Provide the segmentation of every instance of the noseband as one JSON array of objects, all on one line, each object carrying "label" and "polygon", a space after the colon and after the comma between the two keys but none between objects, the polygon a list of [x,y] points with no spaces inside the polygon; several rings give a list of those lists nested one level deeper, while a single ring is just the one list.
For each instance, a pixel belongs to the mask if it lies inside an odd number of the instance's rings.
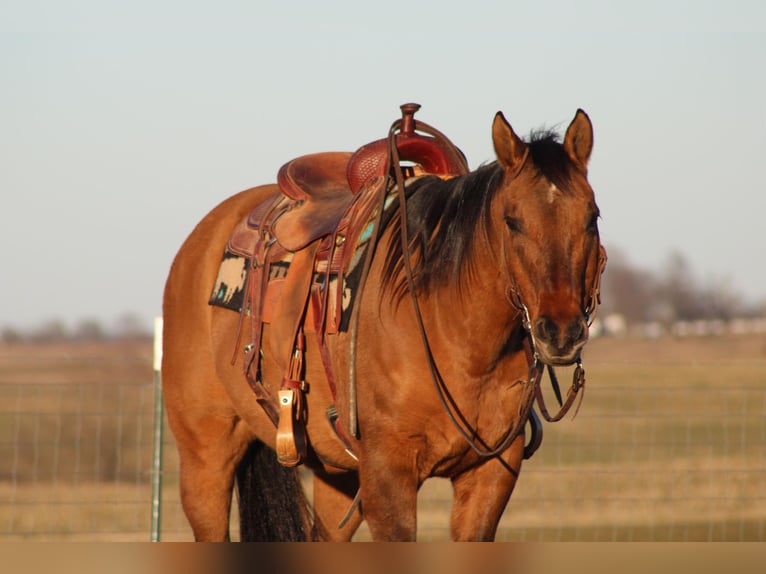
[{"label": "noseband", "polygon": [[[531,381],[532,373],[537,373],[537,381],[535,385],[535,397],[543,417],[549,422],[556,422],[562,419],[570,409],[581,388],[583,392],[573,417],[578,413],[584,396],[585,374],[581,356],[578,354],[571,384],[567,394],[566,401],[563,401],[557,375],[551,365],[544,365],[547,369],[553,390],[560,407],[558,413],[552,416],[546,406],[539,382],[543,364],[539,357],[529,311],[521,296],[520,290],[512,277],[512,284],[508,296],[511,305],[517,309],[522,319],[522,326],[528,332],[523,343],[529,369],[528,382]],[[599,243],[599,258],[597,272],[583,314],[589,328],[592,324],[600,302],[600,283],[607,259],[605,249]]]}]

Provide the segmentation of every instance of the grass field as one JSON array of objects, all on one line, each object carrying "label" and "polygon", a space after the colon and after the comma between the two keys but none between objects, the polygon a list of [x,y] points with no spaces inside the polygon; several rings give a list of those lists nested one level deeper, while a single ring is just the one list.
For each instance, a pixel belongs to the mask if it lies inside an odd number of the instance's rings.
[{"label": "grass field", "polygon": [[[646,340],[598,339],[590,343],[584,360],[588,379],[584,404],[577,418],[546,425],[543,446],[524,467],[517,489],[504,515],[498,540],[766,540],[766,336],[743,336]],[[0,347],[0,540],[148,540],[150,527],[153,396],[150,341],[126,343]],[[163,478],[162,540],[189,540],[190,532],[179,507],[177,492],[177,463],[171,434],[166,431]],[[442,541],[448,537],[450,484],[435,479],[424,486],[419,501],[419,538]],[[362,527],[356,539],[367,540],[368,532]]]}]

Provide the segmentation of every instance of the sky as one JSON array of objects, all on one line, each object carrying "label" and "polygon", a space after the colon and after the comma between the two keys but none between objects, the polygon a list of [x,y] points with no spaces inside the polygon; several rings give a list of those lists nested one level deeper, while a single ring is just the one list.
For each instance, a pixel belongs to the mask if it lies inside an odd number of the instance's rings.
[{"label": "sky", "polygon": [[55,319],[73,326],[92,319],[109,325],[129,314],[149,325],[161,311],[162,290],[173,256],[196,223],[219,202],[240,190],[274,181],[280,165],[297,156],[318,151],[349,150],[384,136],[403,102],[416,101],[423,106],[417,117],[445,133],[464,151],[472,168],[492,160],[491,121],[501,109],[519,135],[541,127],[565,129],[579,107],[590,115],[596,136],[589,177],[602,213],[601,240],[641,269],[660,270],[672,252],[682,254],[702,281],[723,284],[752,302],[766,299],[766,13],[762,0],[522,1],[391,0],[387,2],[280,0],[130,0],[0,0],[0,325],[30,329]]}]

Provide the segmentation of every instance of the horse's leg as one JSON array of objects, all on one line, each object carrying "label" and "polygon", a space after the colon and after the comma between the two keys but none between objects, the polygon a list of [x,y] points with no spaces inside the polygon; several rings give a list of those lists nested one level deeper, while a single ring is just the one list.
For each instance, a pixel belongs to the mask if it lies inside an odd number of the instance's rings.
[{"label": "horse's leg", "polygon": [[218,378],[209,352],[195,337],[204,341],[204,328],[184,322],[185,317],[166,304],[164,352],[162,371],[163,392],[169,425],[174,435],[179,455],[181,503],[196,539],[200,541],[228,541],[231,497],[236,466],[244,454],[253,432],[241,421]]},{"label": "horse's leg", "polygon": [[457,541],[490,541],[494,540],[498,524],[516,483],[523,458],[523,434],[512,445],[500,458],[493,458],[453,478],[454,498],[451,519],[451,538]]},{"label": "horse's leg", "polygon": [[[362,511],[374,541],[415,541],[417,533],[417,500],[418,482],[415,462],[398,455],[402,452],[401,448],[397,449],[397,443],[393,442],[386,450],[386,457],[379,452],[365,451],[360,467],[360,480],[362,500]],[[383,433],[382,428],[378,432]]]},{"label": "horse's leg", "polygon": [[352,537],[362,522],[363,518],[359,508],[354,509],[353,513],[342,528],[338,526],[346,516],[350,509],[359,487],[359,482],[357,474],[353,472],[338,474],[329,474],[320,471],[314,473],[313,481],[315,530],[318,538],[329,541],[349,541]]},{"label": "horse's leg", "polygon": [[180,463],[180,492],[182,506],[192,529],[196,541],[229,541],[229,519],[236,466],[246,450],[249,440],[248,432],[244,432],[243,424],[232,417],[206,414],[198,417],[190,416],[181,421],[176,418],[173,430],[177,440]]}]

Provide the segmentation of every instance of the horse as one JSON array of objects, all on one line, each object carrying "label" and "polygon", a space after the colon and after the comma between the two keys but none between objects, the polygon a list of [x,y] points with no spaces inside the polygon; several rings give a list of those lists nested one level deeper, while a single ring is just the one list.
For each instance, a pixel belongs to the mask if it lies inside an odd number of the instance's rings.
[{"label": "horse", "polygon": [[[231,230],[280,191],[274,183],[251,188],[224,200],[199,222],[176,254],[165,285],[162,379],[167,418],[180,454],[180,500],[196,541],[228,541],[233,492],[237,492],[241,540],[351,540],[363,520],[375,541],[415,541],[417,530],[417,493],[427,478],[449,478],[454,489],[449,534],[456,541],[492,541],[525,459],[537,445],[525,444],[537,419],[532,404],[535,400],[550,421],[539,390],[543,368],[577,365],[565,408],[583,385],[582,355],[598,300],[598,287],[606,256],[598,232],[599,210],[587,176],[594,130],[587,114],[579,109],[562,137],[553,130],[536,131],[522,140],[499,111],[491,129],[496,160],[450,178],[427,173],[405,178],[395,142],[389,149],[388,168],[372,235],[352,313],[353,328],[300,339],[300,417],[280,412],[286,364],[278,338],[278,319],[251,318],[260,308],[252,299],[239,314],[208,303]],[[290,463],[280,459],[276,425],[286,421],[306,428],[294,432],[302,455]],[[261,393],[255,391],[240,363],[242,354],[250,353]],[[277,316],[306,314],[278,302]],[[307,247],[298,246],[291,266],[315,256],[301,258]],[[324,413],[335,412],[334,426]],[[330,229],[320,239],[334,236]]]}]

